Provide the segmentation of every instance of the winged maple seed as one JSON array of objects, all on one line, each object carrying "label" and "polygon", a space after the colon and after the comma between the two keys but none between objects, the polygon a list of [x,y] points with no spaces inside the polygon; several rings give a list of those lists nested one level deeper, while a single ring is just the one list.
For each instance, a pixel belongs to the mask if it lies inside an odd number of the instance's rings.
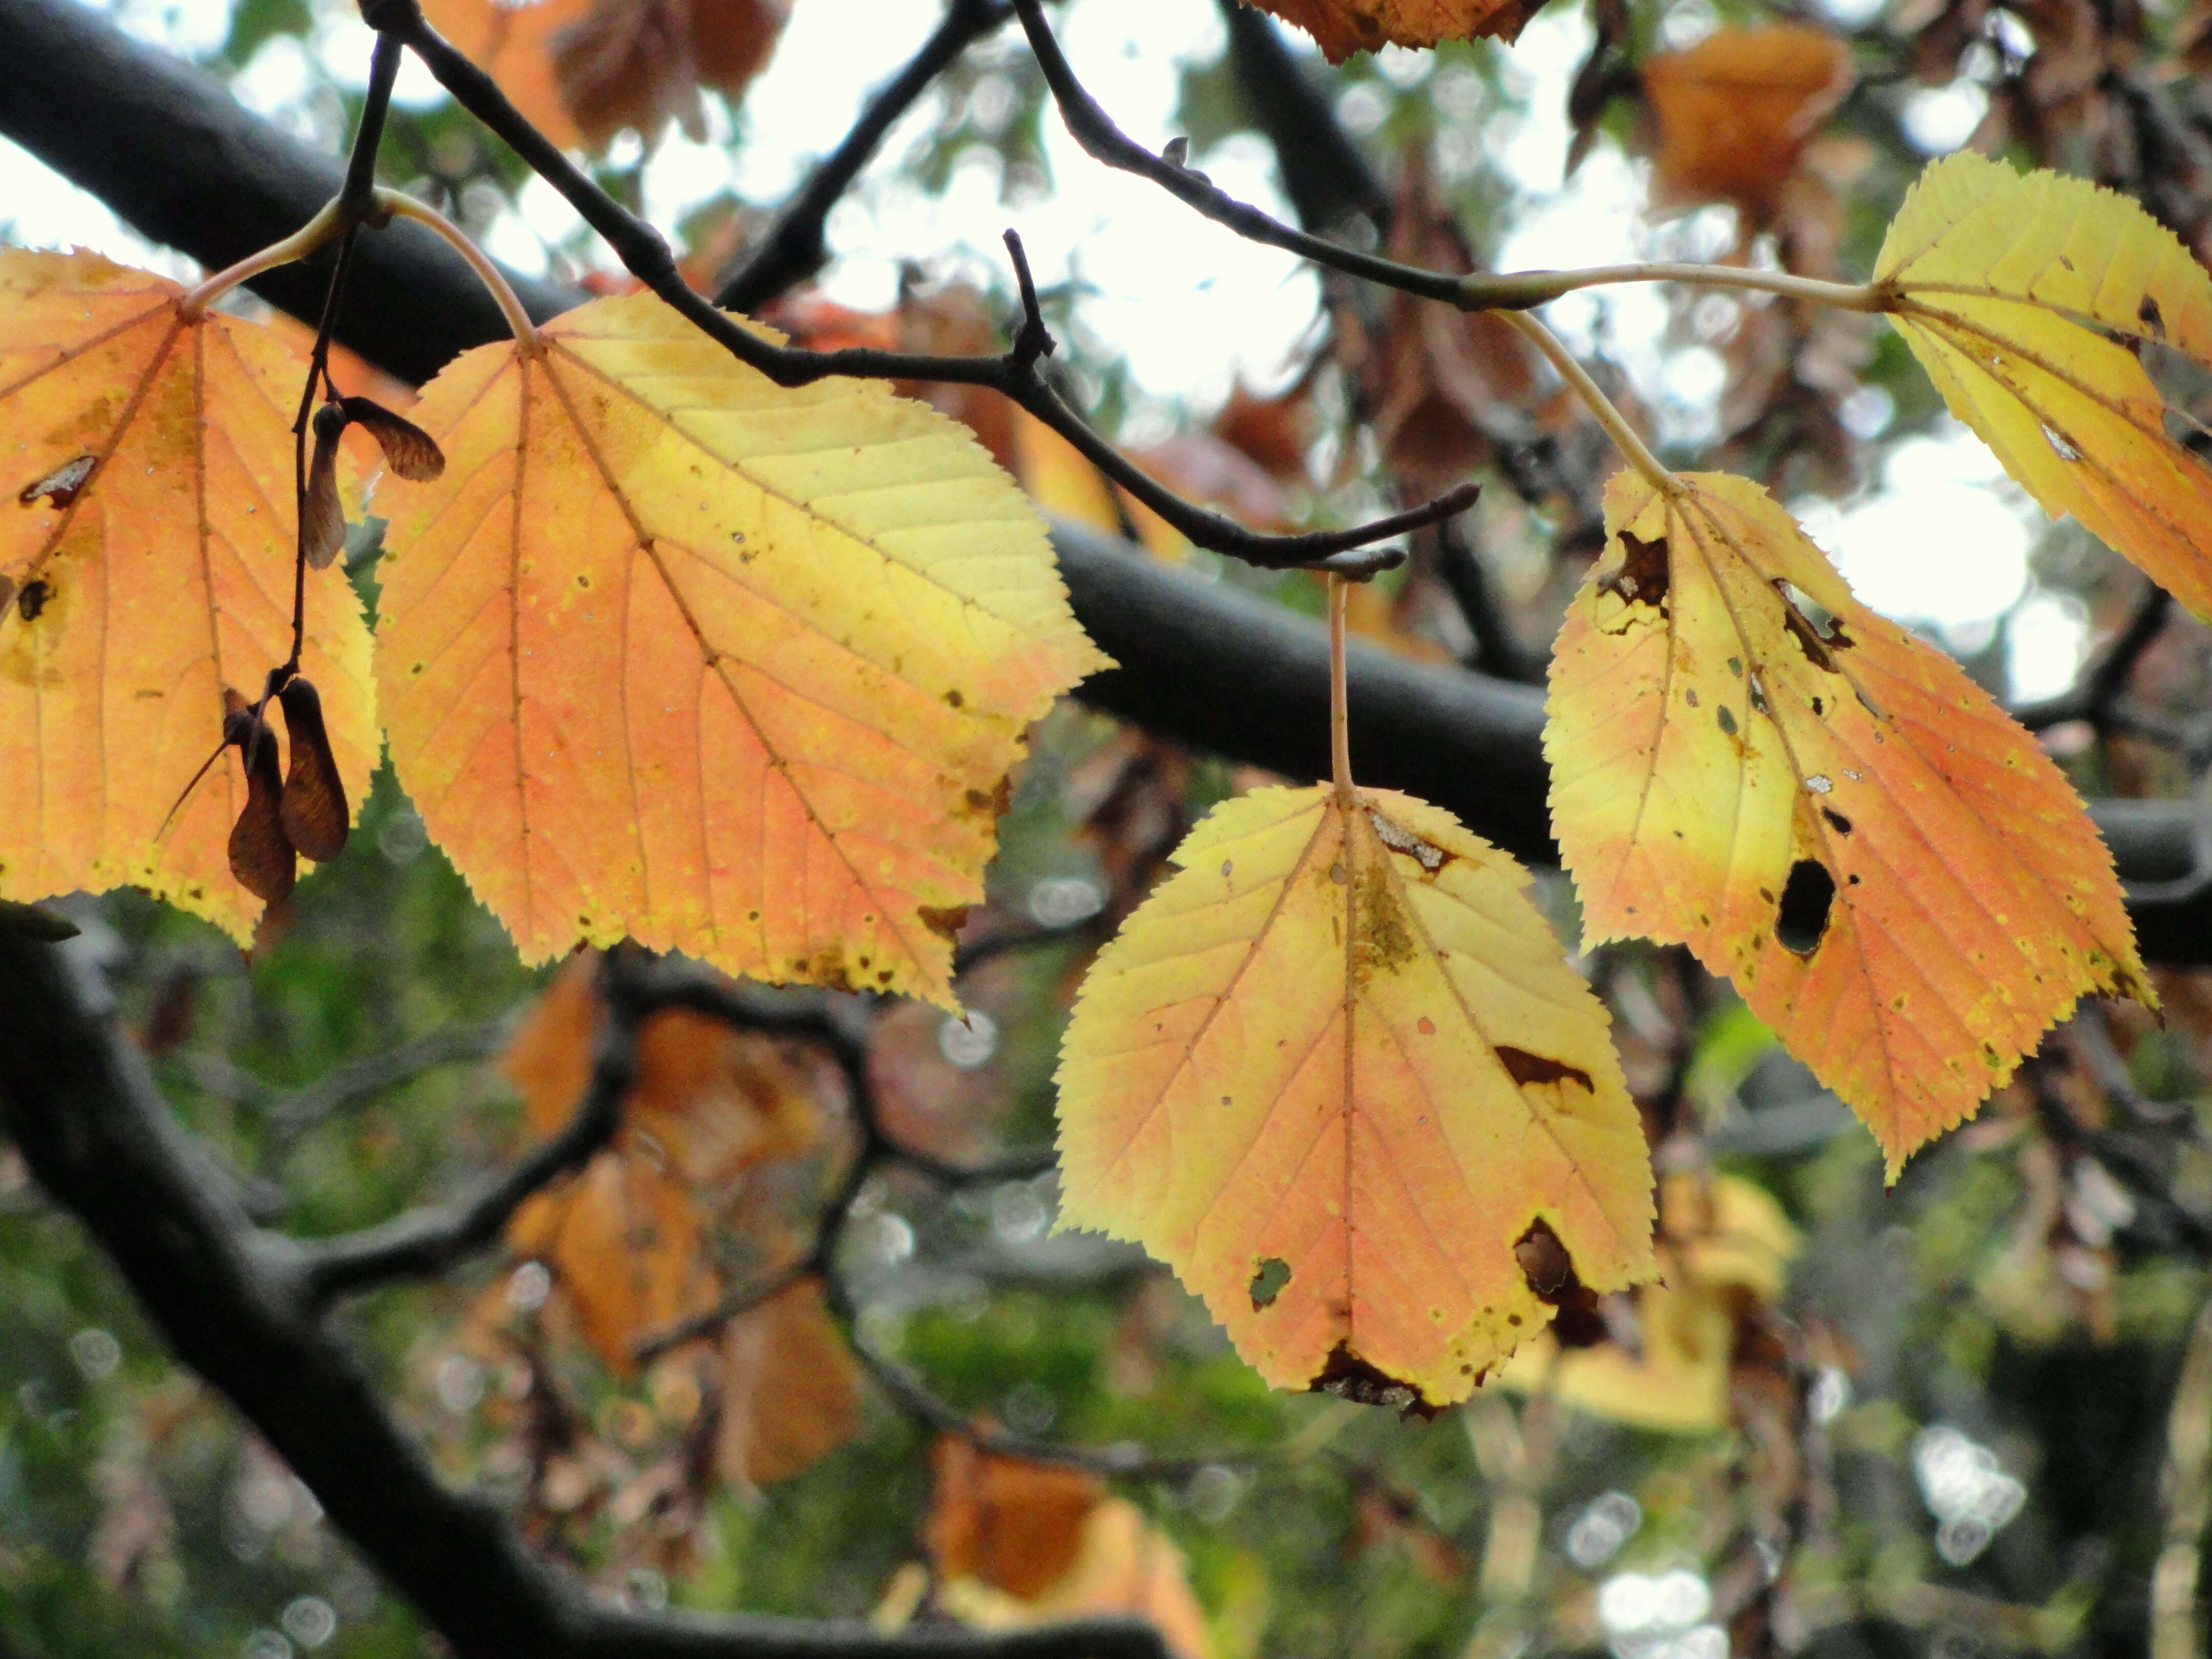
[{"label": "winged maple seed", "polygon": [[1569,610],[1555,653],[1546,737],[1555,831],[1582,897],[1589,942],[1637,935],[1686,943],[1707,966],[1734,979],[1753,1010],[1875,1131],[1894,1175],[1909,1152],[1968,1115],[2081,994],[2105,991],[2153,1004],[2110,858],[2073,791],[2041,748],[1950,659],[1863,607],[1795,522],[1753,483],[1725,475],[1684,474],[1671,494],[1624,471],[1607,489],[1607,549]]},{"label": "winged maple seed", "polygon": [[[1391,792],[1356,790],[1348,811],[1326,787],[1261,790],[1218,807],[1176,850],[1176,872],[1133,915],[1082,987],[1059,1067],[1063,1224],[1135,1240],[1176,1268],[1268,1382],[1424,1413],[1453,1403],[1547,1320],[1571,1285],[1616,1291],[1650,1273],[1651,1182],[1640,1122],[1623,1083],[1603,1007],[1564,960],[1514,861],[1431,805]],[[1532,1275],[1520,1249],[1534,1234],[1557,1246],[1557,1261]]]},{"label": "winged maple seed", "polygon": [[2070,514],[2203,617],[2212,617],[2212,468],[2198,447],[2206,428],[2163,397],[2145,368],[2164,349],[2212,368],[2212,275],[2138,204],[2084,181],[2041,171],[2021,176],[2002,163],[1964,151],[1930,165],[1891,225],[1875,265],[1875,284],[1888,314],[1955,415],[1989,444],[2008,471],[2055,517]]},{"label": "winged maple seed", "polygon": [[296,854],[282,823],[283,784],[276,738],[258,710],[233,689],[225,688],[225,742],[239,750],[247,782],[247,798],[230,832],[227,849],[231,869],[240,885],[269,905],[276,905],[289,897],[296,881]]},{"label": "winged maple seed", "polygon": [[[0,251],[0,297],[9,324],[0,350],[0,430],[10,435],[0,544],[0,897],[24,902],[68,891],[142,885],[248,940],[263,898],[234,871],[234,828],[279,805],[282,792],[230,767],[169,812],[210,753],[224,753],[223,688],[258,683],[266,666],[289,658],[296,540],[289,410],[295,406],[307,361],[270,328],[219,313],[189,313],[177,284],[87,253],[40,253]],[[379,744],[368,683],[368,639],[357,598],[340,574],[309,573],[303,665],[320,690],[330,772],[345,800],[362,798]],[[283,879],[273,842],[242,850],[254,881],[274,890]],[[350,489],[350,462],[332,463],[340,495]]]}]

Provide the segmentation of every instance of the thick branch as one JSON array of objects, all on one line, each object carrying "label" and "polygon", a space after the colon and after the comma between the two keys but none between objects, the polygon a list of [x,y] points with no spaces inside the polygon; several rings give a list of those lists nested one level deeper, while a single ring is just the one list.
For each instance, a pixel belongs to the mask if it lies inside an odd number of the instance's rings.
[{"label": "thick branch", "polygon": [[932,1655],[984,1659],[1165,1659],[1158,1634],[1132,1621],[1098,1620],[1000,1635],[931,1629],[885,1636],[862,1628],[751,1616],[643,1615],[592,1601],[577,1583],[530,1557],[507,1520],[488,1502],[447,1489],[398,1427],[343,1343],[301,1309],[299,1259],[292,1246],[253,1227],[227,1179],[209,1164],[160,1101],[142,1058],[87,1009],[58,949],[0,928],[0,1121],[46,1190],[76,1213],[109,1253],[180,1358],[222,1390],[313,1492],[331,1517],[467,1659],[901,1659]]},{"label": "thick branch", "polygon": [[[337,165],[240,108],[215,82],[124,38],[95,12],[51,0],[0,0],[0,53],[42,65],[39,75],[0,80],[0,131],[54,162],[141,229],[211,264],[237,257],[248,240],[226,231],[240,219],[282,234],[311,214],[338,185]],[[1054,537],[1079,621],[1121,668],[1085,684],[1085,701],[1172,738],[1297,778],[1319,777],[1325,767],[1326,641],[1318,627],[1221,583],[1206,584],[1092,530],[1061,524]],[[1478,832],[1530,861],[1552,862],[1539,692],[1460,671],[1391,658],[1353,646],[1351,734],[1364,778],[1444,805]],[[433,246],[418,270],[390,259],[395,232],[363,239],[340,337],[396,372],[422,378],[457,351],[503,336],[503,324],[465,269]],[[2181,801],[2097,800],[2090,807],[2134,896],[2130,907],[2147,957],[2178,963],[2212,963],[2212,860],[2201,855],[2194,809]],[[549,314],[579,299],[535,284],[525,301]],[[307,282],[293,299],[312,318],[320,289]]]}]

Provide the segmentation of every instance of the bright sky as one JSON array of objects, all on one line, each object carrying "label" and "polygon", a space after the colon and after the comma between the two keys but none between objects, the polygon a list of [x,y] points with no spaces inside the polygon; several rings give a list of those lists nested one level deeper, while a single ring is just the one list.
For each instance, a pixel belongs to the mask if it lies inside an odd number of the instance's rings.
[{"label": "bright sky", "polygon": [[[1316,319],[1318,285],[1297,260],[1204,222],[1156,188],[1091,162],[1053,118],[1045,124],[1054,191],[1007,206],[997,160],[979,151],[957,167],[946,192],[933,198],[896,178],[896,162],[936,120],[940,106],[927,99],[901,125],[828,228],[836,257],[823,280],[833,297],[869,309],[892,302],[902,259],[988,276],[1004,259],[1000,233],[1016,224],[1042,283],[1079,282],[1082,325],[1127,359],[1132,377],[1163,422],[1176,405],[1216,405],[1236,380],[1279,381]],[[2003,613],[2011,690],[2017,697],[2048,695],[2069,684],[2086,647],[2087,619],[2072,598],[2033,591],[2026,555],[2044,521],[1971,434],[1956,428],[1898,446],[1863,500],[1791,503],[1869,604],[1970,651],[1985,647]],[[1489,106],[1480,79],[1463,74],[1433,90],[1451,121],[1443,161],[1480,151],[1500,161],[1522,192],[1499,264],[1504,270],[1714,256],[1732,240],[1726,209],[1655,222],[1644,217],[1645,164],[1601,142],[1567,186],[1560,181],[1568,139],[1564,92],[1589,39],[1584,11],[1564,1],[1539,15],[1507,58],[1528,113]],[[664,226],[726,188],[761,204],[777,201],[846,130],[866,92],[902,64],[933,23],[937,9],[919,0],[796,0],[789,30],[737,117],[740,145],[718,107],[704,144],[673,134],[644,167],[645,207]],[[1070,0],[1060,34],[1079,73],[1130,134],[1157,149],[1170,138],[1180,67],[1218,57],[1224,35],[1211,0]],[[1570,296],[1549,308],[1550,321],[1579,350],[1602,345],[1629,374],[1667,440],[1693,442],[1711,431],[1723,373],[1720,356],[1704,345],[1662,351],[1663,304],[1656,289],[1639,287]],[[368,39],[350,3],[316,0],[322,22],[311,43],[273,40],[240,77],[240,99],[301,136],[336,146],[337,111],[316,94],[310,51],[349,84],[365,76]],[[0,234],[27,246],[85,245],[125,260],[182,269],[175,255],[156,254],[94,199],[0,140]],[[230,0],[108,0],[104,6],[141,38],[204,52],[225,36]],[[487,236],[493,252],[525,270],[545,268],[547,246],[571,238],[578,221],[550,187],[534,184]],[[1932,155],[1964,142],[1986,105],[1981,88],[1969,78],[1907,100],[1907,136]],[[1287,217],[1265,145],[1248,137],[1194,159],[1224,188]],[[1432,72],[1426,55],[1389,52],[1381,68],[1401,83]],[[1711,24],[1693,0],[1670,11],[1667,30],[1689,40]],[[419,106],[442,95],[410,60],[398,95]],[[1009,88],[988,78],[975,94],[981,113]]]}]

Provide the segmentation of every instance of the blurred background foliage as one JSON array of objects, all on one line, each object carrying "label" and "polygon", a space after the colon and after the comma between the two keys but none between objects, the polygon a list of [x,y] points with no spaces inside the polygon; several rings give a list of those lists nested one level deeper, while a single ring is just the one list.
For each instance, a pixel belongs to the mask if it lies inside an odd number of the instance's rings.
[{"label": "blurred background foliage", "polygon": [[[450,1280],[367,1296],[340,1316],[448,1478],[498,1492],[537,1546],[637,1603],[991,1624],[1081,1605],[1144,1607],[1193,1656],[1720,1656],[2201,1653],[2200,1564],[2212,1491],[2212,1162],[2203,1139],[2212,975],[2160,972],[2163,1025],[2130,1008],[2085,1009],[1982,1112],[1884,1187],[1874,1142],[1683,952],[1619,946],[1585,959],[1611,1009],[1664,1182],[1665,1285],[1563,1316],[1559,1340],[1434,1423],[1264,1389],[1164,1272],[1099,1239],[1053,1235],[1050,1173],[947,1187],[896,1169],[870,1176],[838,1230],[835,1333],[830,1361],[781,1376],[767,1325],[633,1364],[623,1344],[756,1277],[807,1236],[861,1109],[816,1066],[792,1061],[804,1134],[690,1185],[681,1136],[618,1147],[620,1203],[695,1206],[713,1225],[698,1261],[627,1263],[623,1218],[590,1222],[574,1184]],[[1358,58],[1340,69],[1201,0],[1070,0],[1069,39],[1136,41],[1164,17],[1165,124],[1200,165],[1332,232],[1444,264],[1520,266],[1645,253],[1859,276],[1924,155],[1965,142],[2134,192],[2201,252],[2212,223],[2199,5],[1832,0],[1829,9],[1556,0],[1523,41]],[[128,894],[71,903],[174,1108],[270,1224],[307,1236],[362,1226],[464,1184],[545,1127],[506,1052],[550,975],[525,973],[385,775],[345,854],[303,884],[291,925],[246,962],[209,930]],[[1268,526],[1346,520],[1473,472],[1491,486],[1463,532],[1421,538],[1407,568],[1361,592],[1357,626],[1392,649],[1533,681],[1562,605],[1593,557],[1606,451],[1510,336],[1305,276],[1304,330],[1176,381],[1136,367],[1134,327],[1083,234],[1048,262],[1067,386],[1164,479]],[[386,1656],[440,1650],[216,1396],[169,1364],[95,1249],[0,1149],[0,1655]],[[2062,696],[2145,603],[2139,578],[2075,529],[2031,524],[1885,331],[1793,307],[1647,289],[1561,303],[1553,316],[1674,460],[1752,471],[1795,505],[1858,580],[2019,702]],[[1198,816],[1254,778],[1067,704],[1042,724],[1006,816],[989,904],[969,921],[968,1022],[908,1005],[872,1011],[866,1109],[905,1144],[960,1167],[1049,1145],[1056,1038],[1080,970]],[[896,247],[911,208],[984,179],[983,217],[1023,226],[1082,190],[1017,33],[976,45],[892,132],[822,279],[769,310],[801,337],[988,347],[1013,303],[985,234]],[[714,283],[776,205],[742,190],[745,147],[772,142],[738,89],[618,88],[641,118],[593,153],[601,183],[676,222],[695,282]],[[2046,739],[2089,793],[2182,794],[2206,769],[2206,631],[2164,618],[2111,699],[2047,722]],[[394,111],[383,167],[524,266],[604,290],[623,280],[456,109],[419,98]],[[359,27],[319,0],[240,0],[222,15],[133,14],[305,134],[337,145],[357,103]],[[1320,588],[1194,554],[1018,417],[938,388],[1042,501],[1311,613]],[[979,1456],[901,1389],[920,1382],[950,1415],[1036,1448],[1102,1448],[1139,1471],[1121,1477]],[[1264,77],[1288,72],[1343,152],[1277,170]],[[686,144],[739,159],[672,196],[651,169]],[[750,1049],[701,1064],[741,1093],[770,1063]],[[1572,894],[1545,875],[1544,902],[1571,939]],[[374,603],[374,533],[349,562]],[[1115,103],[1103,49],[1078,61]],[[546,1040],[585,1042],[589,1009]]]}]

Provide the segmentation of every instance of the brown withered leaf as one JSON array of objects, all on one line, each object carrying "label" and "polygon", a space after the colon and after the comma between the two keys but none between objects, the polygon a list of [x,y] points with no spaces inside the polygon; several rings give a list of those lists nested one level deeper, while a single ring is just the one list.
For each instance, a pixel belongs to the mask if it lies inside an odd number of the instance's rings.
[{"label": "brown withered leaf", "polygon": [[[1499,448],[1526,442],[1535,434],[1531,414],[1543,397],[1528,345],[1511,327],[1492,314],[1465,313],[1394,292],[1377,340],[1359,365],[1386,463],[1411,495],[1432,496],[1456,484],[1489,461]],[[1423,145],[1412,145],[1404,153],[1388,252],[1393,258],[1424,268],[1457,273],[1473,270],[1474,261],[1435,185]]]},{"label": "brown withered leaf", "polygon": [[971,1578],[1023,1600],[1032,1600],[1063,1577],[1074,1564],[1082,1543],[1084,1521],[1107,1494],[1098,1478],[1079,1469],[985,1453],[962,1435],[940,1435],[933,1449],[933,1498],[922,1533],[925,1545],[941,1580]]},{"label": "brown withered leaf", "polygon": [[641,1338],[710,1310],[719,1297],[719,1279],[704,1257],[705,1211],[681,1183],[648,1160],[611,1149],[597,1156],[577,1178],[532,1197],[515,1213],[507,1231],[516,1253],[544,1261],[573,1308],[585,1338],[615,1372],[627,1376],[635,1369],[635,1346]]},{"label": "brown withered leaf", "polygon": [[1331,64],[1340,64],[1355,52],[1374,51],[1386,45],[1427,48],[1444,41],[1494,37],[1510,44],[1544,0],[1255,0],[1263,9],[1313,36]]},{"label": "brown withered leaf", "polygon": [[795,1284],[730,1322],[723,1339],[716,1461],[726,1479],[757,1488],[795,1476],[854,1436],[860,1423],[859,1378],[855,1361],[842,1334],[825,1310],[818,1282],[809,1278]]},{"label": "brown withered leaf", "polygon": [[1317,434],[1319,424],[1304,379],[1281,395],[1263,398],[1251,392],[1239,381],[1213,422],[1213,432],[1279,481],[1302,483],[1308,481],[1307,453]]},{"label": "brown withered leaf", "polygon": [[423,12],[434,25],[495,77],[513,103],[556,144],[600,146],[624,128],[635,128],[650,146],[675,118],[696,138],[703,133],[697,94],[702,85],[735,94],[765,63],[788,15],[789,0],[535,0],[535,3],[507,5],[498,0],[428,0]]},{"label": "brown withered leaf", "polygon": [[[802,1155],[820,1142],[824,1121],[810,1073],[775,1040],[734,1030],[710,1016],[682,1008],[654,1013],[638,1027],[634,1079],[625,1100],[617,1149],[641,1142],[682,1182],[701,1188],[719,1187],[760,1164]],[[567,1122],[588,1085],[602,1003],[596,988],[598,952],[586,951],[574,956],[539,999],[501,1060],[501,1069],[517,1085],[532,1129],[550,1135]]]},{"label": "brown withered leaf", "polygon": [[1643,88],[1657,121],[1659,140],[1655,161],[1655,198],[1664,204],[1734,203],[1755,223],[1763,223],[1773,214],[1807,141],[1849,90],[1855,76],[1847,44],[1825,30],[1800,24],[1775,24],[1747,28],[1722,28],[1688,49],[1656,53],[1642,66]]}]

